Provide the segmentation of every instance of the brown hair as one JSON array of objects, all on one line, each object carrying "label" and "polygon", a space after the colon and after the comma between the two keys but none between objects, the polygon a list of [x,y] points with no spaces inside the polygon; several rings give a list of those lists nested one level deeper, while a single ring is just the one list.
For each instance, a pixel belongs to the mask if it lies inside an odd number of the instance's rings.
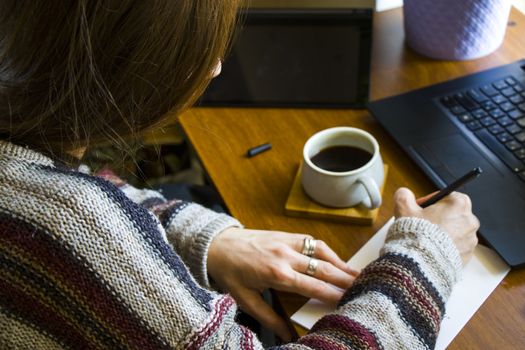
[{"label": "brown hair", "polygon": [[168,112],[179,113],[193,103],[206,87],[218,59],[224,56],[235,25],[238,0],[34,0],[30,1],[0,0],[0,138],[26,145],[60,158],[68,151],[109,140],[120,145],[125,145],[124,137],[136,134],[158,124]]}]

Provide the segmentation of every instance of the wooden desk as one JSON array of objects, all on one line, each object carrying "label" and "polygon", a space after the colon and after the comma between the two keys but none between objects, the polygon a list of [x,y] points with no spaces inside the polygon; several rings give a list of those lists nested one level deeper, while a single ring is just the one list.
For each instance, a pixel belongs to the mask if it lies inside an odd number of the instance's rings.
[{"label": "wooden desk", "polygon": [[[277,109],[195,108],[181,116],[181,123],[208,173],[232,214],[250,228],[309,233],[326,242],[344,259],[351,257],[392,215],[392,195],[399,186],[409,186],[418,196],[436,190],[431,183],[365,110]],[[385,162],[391,165],[384,193],[384,204],[373,227],[362,227],[326,221],[286,217],[284,213],[284,204],[302,155],[302,147],[309,136],[322,129],[344,125],[366,129],[378,139]],[[466,62],[450,62],[429,60],[404,47],[401,9],[377,14],[375,20],[371,87],[372,100],[385,97],[519,59],[525,57],[525,17],[516,10],[512,11],[505,42],[498,51],[485,58]],[[452,343],[450,349],[525,349],[525,270],[511,272]],[[289,316],[299,308],[307,299],[279,292],[279,300]],[[273,146],[272,150],[251,159],[244,157],[247,148],[270,141]],[[305,332],[297,327],[299,333]]]}]

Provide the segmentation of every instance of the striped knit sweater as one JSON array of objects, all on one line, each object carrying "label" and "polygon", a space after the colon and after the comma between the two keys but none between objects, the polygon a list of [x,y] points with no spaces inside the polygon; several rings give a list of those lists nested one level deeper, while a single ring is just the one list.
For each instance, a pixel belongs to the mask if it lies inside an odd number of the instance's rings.
[{"label": "striped knit sweater", "polygon": [[[227,227],[240,225],[234,218],[213,212],[195,204],[179,201],[166,201],[159,193],[109,181],[68,169],[31,150],[0,141],[0,349],[15,349],[258,349],[262,347],[255,335],[235,322],[237,307],[233,298],[210,290],[206,267],[207,250],[214,235]],[[460,257],[450,238],[437,226],[421,219],[401,218],[391,228],[381,257],[367,267],[341,300],[336,312],[321,319],[308,334],[293,344],[282,345],[281,349],[430,349],[434,346],[447,299],[461,267]]]}]

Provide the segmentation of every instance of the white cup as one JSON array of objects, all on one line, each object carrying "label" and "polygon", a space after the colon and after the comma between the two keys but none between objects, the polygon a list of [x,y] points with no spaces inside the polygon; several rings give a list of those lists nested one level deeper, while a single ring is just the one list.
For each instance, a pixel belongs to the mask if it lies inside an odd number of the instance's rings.
[{"label": "white cup", "polygon": [[[384,180],[384,168],[377,141],[372,135],[360,129],[349,127],[335,127],[318,132],[308,139],[303,149],[303,159],[301,180],[303,189],[310,198],[323,205],[333,207],[350,207],[361,204],[370,209],[378,208],[381,204],[381,194],[379,189]],[[367,151],[371,155],[370,160],[358,168],[342,172],[338,172],[326,170],[313,163],[312,158],[320,152],[328,148],[338,146],[352,146]]]}]

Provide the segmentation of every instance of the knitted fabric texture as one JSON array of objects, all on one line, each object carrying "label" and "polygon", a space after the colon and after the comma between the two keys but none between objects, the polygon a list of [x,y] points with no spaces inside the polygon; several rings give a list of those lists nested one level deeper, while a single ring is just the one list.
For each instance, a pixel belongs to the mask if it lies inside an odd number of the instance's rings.
[{"label": "knitted fabric texture", "polygon": [[[262,347],[255,335],[235,322],[237,307],[233,298],[210,290],[206,267],[207,250],[214,236],[229,226],[241,226],[237,220],[188,202],[167,200],[157,192],[133,188],[108,173],[95,177],[65,168],[36,152],[0,140],[0,348],[16,349],[258,349]],[[308,334],[293,344],[282,345],[280,349],[430,349],[434,346],[445,304],[460,267],[459,255],[447,235],[436,226],[423,220],[406,218],[398,220],[392,227],[381,257],[367,267],[342,299],[336,312],[321,319]]]}]

